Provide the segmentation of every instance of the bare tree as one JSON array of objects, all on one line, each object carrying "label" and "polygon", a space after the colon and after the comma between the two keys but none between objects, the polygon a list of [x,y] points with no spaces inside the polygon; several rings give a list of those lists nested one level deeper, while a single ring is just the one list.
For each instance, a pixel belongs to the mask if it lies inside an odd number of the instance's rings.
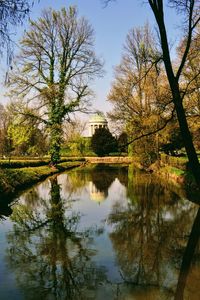
[{"label": "bare tree", "polygon": [[[48,127],[50,132],[50,153],[52,163],[56,163],[60,157],[60,151],[62,135],[62,127],[64,120],[70,118],[70,113],[77,111],[84,111],[88,103],[91,93],[88,84],[96,75],[101,75],[102,63],[97,59],[93,49],[94,37],[93,29],[85,18],[79,18],[76,7],[70,7],[66,10],[64,7],[61,11],[55,11],[51,9],[43,10],[42,17],[35,21],[30,21],[30,30],[26,32],[21,42],[21,54],[17,57],[15,69],[10,79],[11,91],[16,99],[18,96],[27,101],[26,108],[23,112],[27,116],[40,118]],[[35,113],[30,113],[29,104],[35,107]]]}]

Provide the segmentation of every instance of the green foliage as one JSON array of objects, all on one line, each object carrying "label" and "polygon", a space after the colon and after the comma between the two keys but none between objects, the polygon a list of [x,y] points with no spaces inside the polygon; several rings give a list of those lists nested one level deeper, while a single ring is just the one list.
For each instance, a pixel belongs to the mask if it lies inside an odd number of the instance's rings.
[{"label": "green foliage", "polygon": [[66,143],[65,144],[61,151],[62,155],[71,156],[95,156],[95,154],[91,149],[91,138],[89,137],[83,137],[79,135],[76,135],[75,138],[74,138]]},{"label": "green foliage", "polygon": [[170,174],[171,173],[172,173],[178,176],[182,176],[186,173],[184,171],[175,167],[169,167]]},{"label": "green foliage", "polygon": [[50,144],[49,153],[51,157],[51,161],[53,164],[57,164],[60,159],[61,139],[62,141],[62,129],[60,124],[56,124],[56,123],[52,125],[50,129]]},{"label": "green foliage", "polygon": [[172,128],[171,126],[171,132],[167,134],[169,134],[168,142],[161,145],[161,150],[165,152],[167,154],[175,155],[177,150],[179,150],[184,147],[183,139],[179,128],[173,126]]},{"label": "green foliage", "polygon": [[126,152],[127,154],[128,150],[128,144],[127,146],[128,141],[128,137],[126,132],[122,132],[119,136],[117,140],[118,144],[118,148],[120,152]]},{"label": "green foliage", "polygon": [[163,153],[160,156],[160,158],[161,164],[165,165],[169,165],[176,168],[183,170],[187,170],[188,160],[187,156],[180,157],[170,156]]},{"label": "green foliage", "polygon": [[158,154],[156,152],[152,151],[145,151],[147,152],[142,152],[139,156],[139,161],[141,165],[145,168],[147,168],[155,162],[156,162],[156,161],[158,158]]},{"label": "green foliage", "polygon": [[20,144],[26,143],[28,142],[31,134],[31,131],[29,127],[27,126],[18,125],[15,123],[11,123],[8,129],[8,134],[12,139],[14,145],[17,146],[22,145]]},{"label": "green foliage", "polygon": [[107,128],[97,128],[95,131],[95,132],[91,139],[91,146],[93,151],[99,156],[103,156],[107,155],[112,152],[116,152],[117,150],[117,143],[116,139],[115,139]]},{"label": "green foliage", "polygon": [[13,150],[12,143],[12,142],[9,136],[8,131],[9,124],[13,121],[11,117],[8,113],[8,112],[4,107],[4,106],[0,104],[0,153],[2,157],[5,156],[10,156],[11,151]]},{"label": "green foliage", "polygon": [[24,118],[24,116],[16,114],[13,110],[12,106],[6,110],[8,115],[15,120],[9,122],[7,132],[7,137],[10,142],[10,150],[9,157],[11,154],[18,155],[26,155],[39,156],[44,154],[47,150],[47,146],[46,135],[44,134],[44,130],[40,129],[38,122],[39,121],[28,118]]},{"label": "green foliage", "polygon": [[68,143],[68,145],[70,152],[74,155],[79,155],[83,156],[86,148],[86,145],[83,137],[79,136],[73,141]]}]

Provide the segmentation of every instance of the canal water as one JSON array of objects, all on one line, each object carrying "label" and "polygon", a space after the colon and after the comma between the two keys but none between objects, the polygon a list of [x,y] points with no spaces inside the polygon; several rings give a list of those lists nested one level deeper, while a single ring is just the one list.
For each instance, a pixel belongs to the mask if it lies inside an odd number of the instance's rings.
[{"label": "canal water", "polygon": [[199,279],[200,275],[200,249],[199,245],[200,217],[198,206],[186,191],[174,186],[170,186],[152,175],[136,171],[133,166],[116,166],[92,165],[55,176],[51,177],[27,190],[13,200],[10,206],[0,209],[0,299],[4,300],[33,299],[49,300],[60,299],[74,300],[78,299],[91,300],[128,300],[135,299],[139,300],[182,299],[200,299]]}]

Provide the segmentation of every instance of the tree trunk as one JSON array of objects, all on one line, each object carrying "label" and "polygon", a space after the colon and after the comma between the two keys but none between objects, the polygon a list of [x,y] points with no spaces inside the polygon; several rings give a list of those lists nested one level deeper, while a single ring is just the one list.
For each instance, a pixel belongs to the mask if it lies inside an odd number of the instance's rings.
[{"label": "tree trunk", "polygon": [[54,123],[56,124],[51,125],[50,130],[50,146],[49,153],[51,157],[51,163],[52,165],[56,165],[59,162],[60,158],[61,143],[62,135],[62,127],[60,124]]},{"label": "tree trunk", "polygon": [[196,182],[199,187],[200,187],[200,165],[199,163],[197,154],[195,150],[191,134],[188,125],[185,113],[182,102],[180,96],[180,92],[176,94],[178,95],[174,95],[174,102],[175,106],[180,129],[184,143],[189,162],[189,167],[191,170],[194,176]]}]

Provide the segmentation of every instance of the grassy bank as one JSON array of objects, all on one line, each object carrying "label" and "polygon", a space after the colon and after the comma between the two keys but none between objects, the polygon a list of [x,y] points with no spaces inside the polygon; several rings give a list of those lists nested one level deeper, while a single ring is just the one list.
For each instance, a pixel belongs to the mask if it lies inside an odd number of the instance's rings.
[{"label": "grassy bank", "polygon": [[[17,159],[12,159],[11,161],[4,159],[5,160],[0,160],[0,168],[7,169],[14,168],[36,167],[44,166],[48,166],[48,165],[50,161],[49,159],[33,159],[35,158],[29,159],[23,158],[19,158]],[[81,161],[85,161],[85,158],[81,157],[63,157],[60,161],[60,163],[67,162]]]},{"label": "grassy bank", "polygon": [[69,169],[80,166],[83,162],[84,161],[79,161],[75,160],[73,161],[63,162],[59,164],[58,164],[57,168],[52,168],[47,165],[47,166],[30,167],[15,169],[11,168],[5,169],[0,169],[0,193],[7,194],[11,194],[18,190],[22,189],[31,185],[32,184],[44,179],[49,176]]},{"label": "grassy bank", "polygon": [[[48,167],[49,159],[42,160],[34,159],[26,160],[28,159],[22,159],[12,160],[11,162],[4,160],[0,160],[0,193],[9,194],[13,193],[17,190],[22,189],[42,180],[49,176],[63,171],[71,168],[79,166],[86,161],[92,164],[120,164],[120,165],[132,163],[138,168],[143,169],[141,165],[138,161],[137,157],[90,157],[82,158],[78,157],[74,158],[70,157],[63,157],[56,169]],[[195,186],[194,181],[192,174],[188,171],[187,162],[187,158],[183,158],[173,157],[165,155],[161,155],[161,160],[150,167],[149,170],[154,172],[156,175],[161,177],[165,180],[170,181],[183,185],[191,186],[191,187]]]},{"label": "grassy bank", "polygon": [[165,154],[164,159],[164,161],[161,157],[161,160],[152,165],[149,169],[154,171],[153,172],[156,174],[160,176],[168,181],[171,181],[178,184],[182,185],[186,185],[189,187],[195,187],[196,185],[195,180],[188,166],[188,162],[187,158],[177,157],[167,157]]}]

